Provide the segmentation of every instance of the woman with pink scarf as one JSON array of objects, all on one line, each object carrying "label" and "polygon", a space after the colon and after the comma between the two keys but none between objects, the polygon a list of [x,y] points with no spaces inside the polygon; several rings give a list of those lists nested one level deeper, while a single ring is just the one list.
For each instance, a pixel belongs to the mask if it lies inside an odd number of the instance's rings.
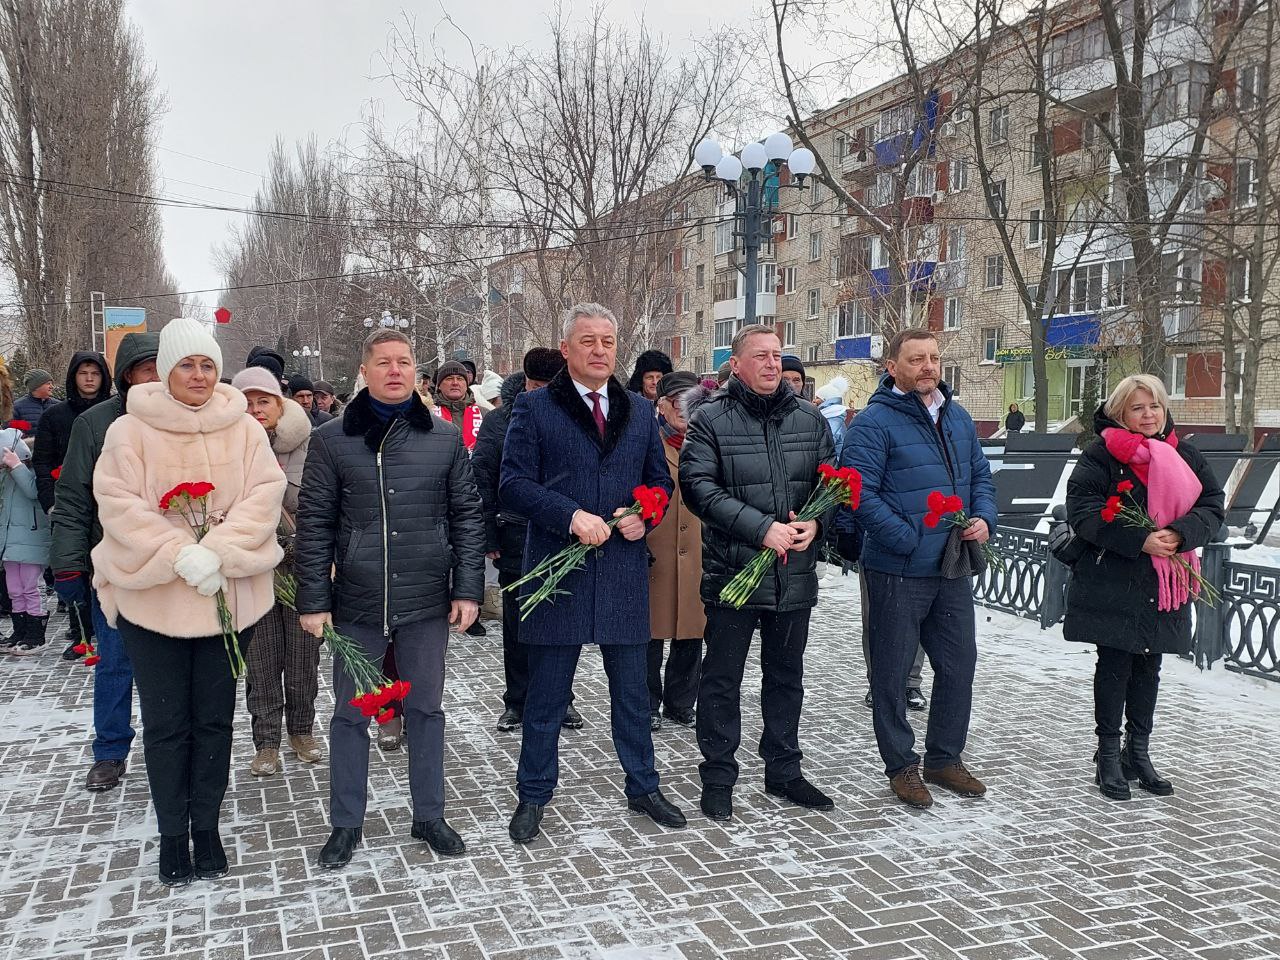
[{"label": "woman with pink scarf", "polygon": [[[1152,375],[1133,375],[1120,381],[1094,419],[1099,439],[1084,450],[1068,484],[1066,505],[1070,525],[1089,548],[1074,566],[1067,598],[1065,639],[1097,645],[1094,698],[1097,744],[1095,779],[1104,797],[1120,800],[1130,799],[1130,779],[1152,794],[1170,796],[1174,787],[1153,768],[1149,754],[1162,654],[1191,652],[1191,608],[1197,588],[1179,558],[1198,571],[1197,549],[1210,541],[1223,525],[1224,492],[1200,452],[1175,434],[1164,384]],[[1118,495],[1128,507],[1135,502],[1157,523],[1157,530],[1129,524],[1104,509],[1109,498]],[[1121,720],[1125,720],[1125,743],[1121,745]]]}]

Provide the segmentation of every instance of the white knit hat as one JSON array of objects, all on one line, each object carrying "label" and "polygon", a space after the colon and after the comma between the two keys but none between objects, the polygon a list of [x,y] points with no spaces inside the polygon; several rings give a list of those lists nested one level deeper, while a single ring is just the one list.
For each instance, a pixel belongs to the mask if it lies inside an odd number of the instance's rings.
[{"label": "white knit hat", "polygon": [[190,318],[178,317],[168,322],[160,332],[159,348],[156,360],[158,374],[162,383],[167,383],[172,370],[183,358],[191,356],[205,356],[214,361],[217,371],[217,376],[221,377],[223,363],[221,350],[216,340],[203,323]]},{"label": "white knit hat", "polygon": [[848,381],[844,376],[840,375],[834,378],[816,391],[815,395],[819,400],[842,399],[849,389]]}]

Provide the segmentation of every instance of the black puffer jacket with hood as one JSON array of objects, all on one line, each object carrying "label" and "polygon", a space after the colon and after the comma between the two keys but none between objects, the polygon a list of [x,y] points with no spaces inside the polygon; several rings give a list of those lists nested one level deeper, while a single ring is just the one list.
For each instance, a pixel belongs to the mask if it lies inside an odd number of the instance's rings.
[{"label": "black puffer jacket with hood", "polygon": [[60,475],[55,486],[55,506],[51,514],[52,537],[50,567],[56,572],[90,572],[90,551],[101,540],[102,534],[92,489],[93,472],[103,447],[106,432],[113,422],[125,413],[129,371],[139,363],[157,358],[159,333],[130,333],[123,338],[116,353],[116,395],[103,403],[97,404],[73,421]]},{"label": "black puffer jacket with hood", "polygon": [[501,508],[498,494],[501,465],[506,434],[515,400],[526,389],[526,378],[524,372],[516,372],[505,378],[500,393],[502,403],[497,409],[485,415],[480,427],[472,454],[472,467],[478,489],[483,503],[487,552],[501,552],[497,564],[500,570],[505,567],[518,573],[521,565],[527,520],[510,510]]},{"label": "black puffer jacket with hood", "polygon": [[[62,465],[70,439],[73,422],[81,413],[111,398],[111,375],[105,359],[99,352],[79,351],[72,356],[66,376],[66,400],[49,408],[41,419],[38,437],[32,457],[33,468],[36,475],[38,498],[46,512],[53,508],[55,495],[53,471]],[[76,372],[83,363],[92,363],[98,366],[101,374],[101,382],[97,393],[90,398],[81,397],[76,385]]]}]

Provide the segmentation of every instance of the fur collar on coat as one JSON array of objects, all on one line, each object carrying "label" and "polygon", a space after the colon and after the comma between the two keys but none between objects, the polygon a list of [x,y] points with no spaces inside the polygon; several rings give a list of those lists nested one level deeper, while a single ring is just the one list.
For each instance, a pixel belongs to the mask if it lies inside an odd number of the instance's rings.
[{"label": "fur collar on coat", "polygon": [[271,444],[273,451],[279,455],[285,455],[291,453],[307,441],[312,430],[312,423],[305,410],[292,399],[283,398],[283,412],[274,431]]},{"label": "fur collar on coat", "polygon": [[548,384],[546,388],[552,398],[588,435],[607,454],[613,450],[624,433],[632,411],[632,404],[629,393],[616,378],[611,377],[606,387],[609,404],[609,410],[606,420],[605,435],[602,442],[591,411],[580,395],[566,367],[559,372]]},{"label": "fur collar on coat", "polygon": [[135,385],[128,392],[126,402],[127,413],[140,419],[154,429],[170,433],[188,434],[197,433],[207,434],[223,430],[246,416],[247,402],[243,393],[226,384],[216,383],[213,395],[202,407],[193,408],[173,398],[168,392],[165,384],[158,382]]}]

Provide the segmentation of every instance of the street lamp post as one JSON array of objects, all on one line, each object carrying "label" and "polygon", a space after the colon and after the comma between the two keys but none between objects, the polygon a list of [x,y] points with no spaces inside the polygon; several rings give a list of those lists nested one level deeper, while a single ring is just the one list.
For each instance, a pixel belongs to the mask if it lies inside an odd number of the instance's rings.
[{"label": "street lamp post", "polygon": [[319,365],[320,377],[323,378],[323,362],[320,347],[313,348],[305,344],[301,349],[296,349],[292,351],[292,355],[300,362],[303,374],[309,379],[311,378],[311,362],[313,357],[316,358]]},{"label": "street lamp post", "polygon": [[[751,142],[743,148],[739,157],[725,153],[718,142],[709,138],[699,143],[694,152],[694,162],[701,167],[706,181],[720,180],[735,201],[734,222],[734,236],[742,238],[745,257],[744,324],[756,323],[756,302],[758,290],[758,257],[761,246],[768,238],[767,206],[764,202],[765,167],[771,162],[780,174],[783,165],[787,167],[795,178],[794,187],[802,188],[806,178],[812,174],[816,163],[813,153],[806,148],[792,149],[791,139],[784,132],[770,134],[763,142]],[[741,181],[745,169],[747,177],[744,191]]]}]

